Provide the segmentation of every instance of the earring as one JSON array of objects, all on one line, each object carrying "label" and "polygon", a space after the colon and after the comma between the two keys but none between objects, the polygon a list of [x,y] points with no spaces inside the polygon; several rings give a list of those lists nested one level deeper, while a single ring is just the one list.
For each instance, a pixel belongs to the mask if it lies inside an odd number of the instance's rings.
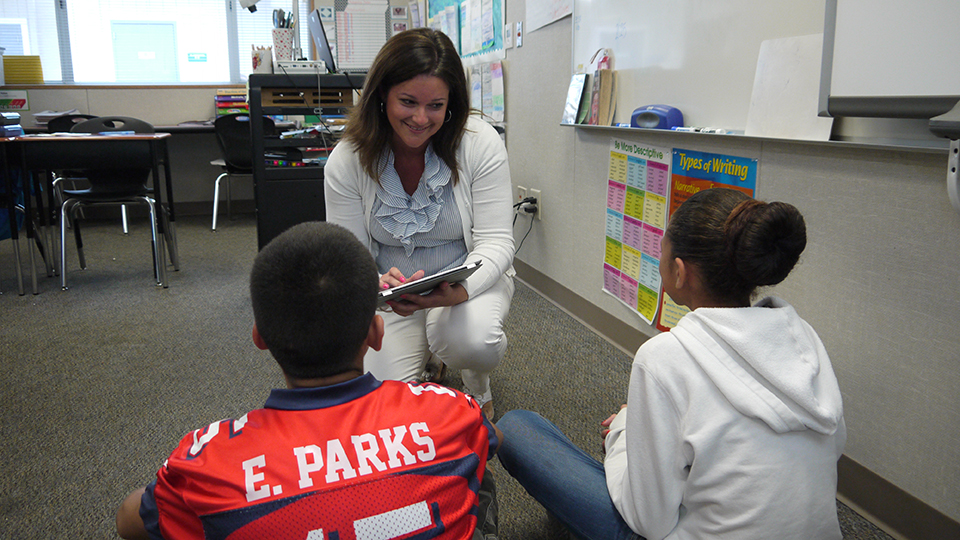
[{"label": "earring", "polygon": [[380,106],[381,104],[380,110],[381,108],[381,113],[385,113],[385,103],[381,101]]},{"label": "earring", "polygon": [[448,109],[447,112],[447,117],[445,121],[443,122],[445,123],[449,122],[452,118],[452,110]]}]

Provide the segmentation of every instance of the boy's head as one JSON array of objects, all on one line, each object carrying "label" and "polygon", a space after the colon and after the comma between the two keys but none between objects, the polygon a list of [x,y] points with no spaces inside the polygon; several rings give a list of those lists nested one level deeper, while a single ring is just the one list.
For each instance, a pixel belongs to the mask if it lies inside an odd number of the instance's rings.
[{"label": "boy's head", "polygon": [[335,224],[323,222],[309,222],[294,226],[272,240],[256,257],[251,273],[250,290],[257,332],[287,376],[297,379],[311,379],[335,375],[355,367],[357,356],[368,335],[375,313],[379,280],[375,263],[370,254],[351,232]]}]

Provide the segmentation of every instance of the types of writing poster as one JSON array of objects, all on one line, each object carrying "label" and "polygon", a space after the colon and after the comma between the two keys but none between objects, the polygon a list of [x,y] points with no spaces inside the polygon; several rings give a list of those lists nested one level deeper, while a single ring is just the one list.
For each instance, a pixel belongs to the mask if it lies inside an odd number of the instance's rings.
[{"label": "types of writing poster", "polygon": [[[670,203],[669,214],[672,215],[678,207],[692,195],[702,190],[717,187],[737,189],[753,197],[756,188],[757,160],[755,159],[680,149],[674,149],[672,159],[672,176],[670,184]],[[686,307],[678,305],[670,299],[668,295],[663,294],[657,324],[658,329],[666,331],[674,327],[681,317],[689,311]]]},{"label": "types of writing poster", "polygon": [[666,225],[670,180],[670,150],[614,139],[611,143],[607,191],[604,268],[604,290],[635,310],[649,323],[653,323],[660,300],[660,279],[659,270],[660,242]]}]

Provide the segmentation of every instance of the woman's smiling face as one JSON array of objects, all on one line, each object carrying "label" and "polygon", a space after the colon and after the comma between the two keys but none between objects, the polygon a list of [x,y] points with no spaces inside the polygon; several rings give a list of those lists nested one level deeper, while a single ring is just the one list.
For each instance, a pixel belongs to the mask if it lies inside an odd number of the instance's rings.
[{"label": "woman's smiling face", "polygon": [[402,149],[401,145],[411,150],[424,150],[430,139],[440,128],[446,119],[447,105],[449,98],[449,88],[442,79],[431,75],[420,75],[391,87],[385,101],[385,111],[394,133],[393,144],[396,150]]}]

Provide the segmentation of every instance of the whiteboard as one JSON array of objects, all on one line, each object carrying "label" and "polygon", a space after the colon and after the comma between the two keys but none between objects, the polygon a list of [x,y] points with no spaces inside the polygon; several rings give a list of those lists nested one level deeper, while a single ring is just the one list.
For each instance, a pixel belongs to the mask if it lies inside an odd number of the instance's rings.
[{"label": "whiteboard", "polygon": [[960,100],[960,63],[956,59],[960,49],[960,0],[827,0],[826,7],[823,68],[821,79],[821,110],[835,116],[867,116],[928,118],[945,112]]},{"label": "whiteboard", "polygon": [[597,67],[588,62],[599,47],[613,50],[613,69],[618,71],[617,111],[614,122],[629,122],[632,110],[643,105],[664,104],[679,108],[683,112],[686,125],[716,127],[741,132],[746,126],[761,44],[767,40],[823,33],[824,27],[824,0],[574,0],[572,72],[591,72]]}]

